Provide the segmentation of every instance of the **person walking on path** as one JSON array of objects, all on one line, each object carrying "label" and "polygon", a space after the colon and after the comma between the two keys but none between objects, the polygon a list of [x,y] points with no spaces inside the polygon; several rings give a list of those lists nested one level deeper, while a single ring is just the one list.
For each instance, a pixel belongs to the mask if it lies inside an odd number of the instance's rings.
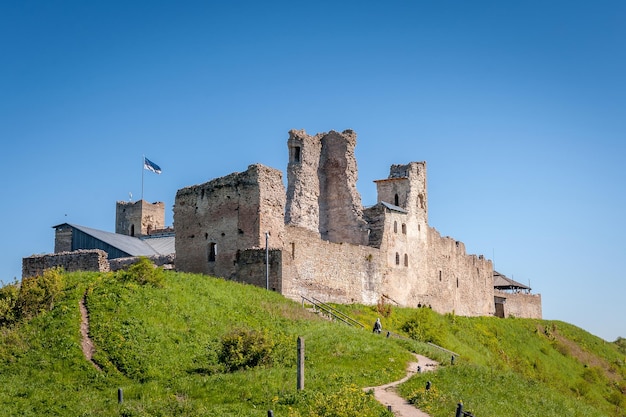
[{"label": "person walking on path", "polygon": [[373,330],[374,333],[380,334],[382,330],[382,325],[380,321],[380,317],[379,319],[378,317],[374,325]]}]

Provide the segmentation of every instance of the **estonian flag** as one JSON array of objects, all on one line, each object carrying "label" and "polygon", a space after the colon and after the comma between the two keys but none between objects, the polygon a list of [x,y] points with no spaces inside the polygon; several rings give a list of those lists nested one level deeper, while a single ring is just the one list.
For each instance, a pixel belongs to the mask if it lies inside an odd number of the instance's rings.
[{"label": "estonian flag", "polygon": [[159,166],[148,159],[144,157],[144,169],[146,169],[156,173],[159,174],[161,173],[161,169]]}]

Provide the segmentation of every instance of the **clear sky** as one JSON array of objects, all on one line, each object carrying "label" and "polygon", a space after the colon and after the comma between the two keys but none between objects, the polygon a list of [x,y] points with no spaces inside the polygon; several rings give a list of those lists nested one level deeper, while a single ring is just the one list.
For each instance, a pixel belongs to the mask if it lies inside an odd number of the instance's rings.
[{"label": "clear sky", "polygon": [[54,225],[67,222],[114,232],[116,201],[142,198],[142,155],[162,166],[161,176],[145,170],[143,193],[145,200],[166,202],[166,224],[171,225],[176,190],[261,163],[285,171],[288,159],[286,143],[289,129],[304,129],[309,133],[351,129],[357,132],[358,187],[365,206],[376,203],[374,180],[386,178],[391,164],[428,161],[429,223],[441,232],[464,242],[468,251],[494,260],[497,270],[542,294],[544,318],[562,320],[581,327],[609,341],[626,336],[626,219],[626,172],[626,1],[613,1],[284,1],[173,2],[147,1],[0,1],[0,165],[3,235],[0,257],[0,278],[5,284],[21,277],[21,258],[54,251]]}]

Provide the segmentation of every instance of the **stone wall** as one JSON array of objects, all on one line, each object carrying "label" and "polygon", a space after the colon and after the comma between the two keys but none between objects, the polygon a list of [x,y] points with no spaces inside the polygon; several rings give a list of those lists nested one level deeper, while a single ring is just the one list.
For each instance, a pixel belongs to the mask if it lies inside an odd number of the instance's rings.
[{"label": "stone wall", "polygon": [[282,293],[286,296],[295,300],[300,300],[301,296],[314,297],[324,302],[375,304],[379,300],[386,269],[381,267],[380,251],[371,247],[346,243],[335,243],[320,239],[318,233],[302,228],[288,225],[285,229],[285,247],[283,251],[283,280]]},{"label": "stone wall", "polygon": [[237,261],[238,271],[236,275],[233,279],[237,281],[250,284],[264,288],[269,284],[269,289],[273,291],[282,292],[282,251],[278,249],[272,249],[268,250],[269,267],[266,271],[266,265],[265,261],[266,253],[265,249],[248,249],[242,251],[238,254]]},{"label": "stone wall", "polygon": [[290,157],[288,168],[288,182],[285,218],[287,224],[304,228],[319,233],[323,240],[367,245],[368,241],[367,225],[364,219],[360,195],[356,188],[358,172],[354,152],[356,144],[356,135],[351,129],[341,133],[333,131],[310,136],[303,131],[291,130],[288,142]]},{"label": "stone wall", "polygon": [[319,233],[319,205],[320,189],[318,173],[321,151],[321,135],[310,136],[303,130],[290,130],[288,142],[289,154],[289,160],[287,168],[287,178],[288,182],[286,200],[285,224],[297,226]]},{"label": "stone wall", "polygon": [[247,171],[218,178],[203,184],[180,189],[176,195],[174,211],[174,223],[176,231],[177,270],[200,273],[229,278],[235,278],[238,271],[237,258],[241,251],[246,249],[265,248],[265,233],[270,233],[273,248],[281,246],[284,223],[285,191],[280,171],[257,164],[249,166]]},{"label": "stone wall", "polygon": [[505,317],[517,317],[542,319],[542,302],[540,294],[514,293],[495,290],[495,296],[506,298],[504,305],[504,309]]},{"label": "stone wall", "polygon": [[58,267],[62,267],[66,272],[84,271],[108,272],[110,268],[107,258],[107,253],[98,249],[93,250],[81,250],[70,252],[62,252],[53,254],[39,255],[23,258],[22,263],[22,278],[42,275],[44,270]]},{"label": "stone wall", "polygon": [[[150,260],[155,266],[160,267],[167,270],[171,270],[175,269],[175,254],[170,254],[168,255],[161,255],[147,256],[146,258]],[[130,266],[138,261],[141,257],[127,257],[123,258],[117,258],[109,260],[110,270],[112,271],[116,271],[128,268]]]},{"label": "stone wall", "polygon": [[[440,313],[454,312],[466,316],[494,315],[493,263],[482,256],[468,255],[463,243],[449,237],[442,237],[437,230],[428,225],[428,206],[425,162],[413,162],[403,165],[392,165],[388,179],[377,181],[378,204],[363,211],[356,185],[357,171],[354,156],[356,136],[352,131],[322,133],[310,137],[305,131],[289,132],[288,188],[285,194],[280,171],[254,164],[242,173],[236,173],[178,191],[174,211],[176,234],[177,270],[199,272],[265,287],[265,236],[271,249],[270,270],[270,287],[295,300],[303,296],[331,302],[376,304],[382,297],[404,306],[428,305]],[[530,317],[541,316],[541,298],[513,297],[508,307],[508,314]]]},{"label": "stone wall", "polygon": [[118,201],[116,204],[116,224],[115,233],[132,236],[148,235],[155,230],[162,230],[165,226],[165,207],[163,202],[150,203],[144,200],[133,202]]},{"label": "stone wall", "polygon": [[429,268],[423,282],[427,283],[424,294],[429,296],[424,302],[432,303],[433,308],[440,313],[453,312],[460,315],[469,316],[492,315],[495,310],[493,295],[493,263],[482,256],[467,255],[463,243],[449,237],[442,237],[436,229],[428,228],[428,245],[427,262]]}]

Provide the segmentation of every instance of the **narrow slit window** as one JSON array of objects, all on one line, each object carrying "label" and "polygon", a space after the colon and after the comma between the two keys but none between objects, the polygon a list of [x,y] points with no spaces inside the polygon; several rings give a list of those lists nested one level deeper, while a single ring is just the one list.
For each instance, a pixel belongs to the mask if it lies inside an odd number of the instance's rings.
[{"label": "narrow slit window", "polygon": [[394,221],[394,233],[397,233],[397,221]]},{"label": "narrow slit window", "polygon": [[402,234],[406,234],[407,232],[406,228],[406,224],[402,224],[401,228],[402,230]]},{"label": "narrow slit window", "polygon": [[215,242],[211,242],[209,245],[208,250],[208,262],[215,262],[216,258],[217,250],[217,245]]},{"label": "narrow slit window", "polygon": [[398,194],[395,194],[394,200],[394,204],[397,206],[399,206],[399,198]]},{"label": "narrow slit window", "polygon": [[407,267],[408,267],[408,254],[405,254],[404,257],[404,266]]},{"label": "narrow slit window", "polygon": [[396,252],[395,258],[396,257],[395,261],[396,265],[399,265],[400,263],[400,257],[399,253]]}]

